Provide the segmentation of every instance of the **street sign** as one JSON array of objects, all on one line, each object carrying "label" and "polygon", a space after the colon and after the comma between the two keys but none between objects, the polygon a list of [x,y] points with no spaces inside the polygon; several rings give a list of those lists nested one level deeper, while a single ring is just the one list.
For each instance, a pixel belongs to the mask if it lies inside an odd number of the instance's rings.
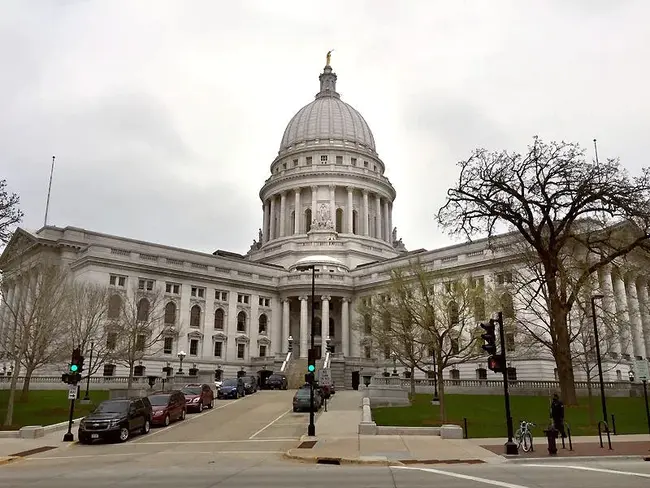
[{"label": "street sign", "polygon": [[68,400],[76,400],[77,398],[77,385],[70,385],[69,387],[68,396]]},{"label": "street sign", "polygon": [[328,369],[321,369],[319,373],[319,382],[320,386],[325,386],[329,387],[332,383],[331,378],[331,371]]},{"label": "street sign", "polygon": [[635,360],[634,369],[636,373],[636,379],[640,381],[645,380],[649,380],[650,378],[649,364],[647,360]]}]

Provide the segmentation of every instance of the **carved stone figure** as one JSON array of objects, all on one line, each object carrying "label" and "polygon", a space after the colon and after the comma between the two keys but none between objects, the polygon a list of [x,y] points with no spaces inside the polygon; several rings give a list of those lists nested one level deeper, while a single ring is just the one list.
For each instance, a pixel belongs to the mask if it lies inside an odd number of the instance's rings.
[{"label": "carved stone figure", "polygon": [[261,243],[263,240],[263,235],[261,227],[259,230],[258,228],[258,241]]},{"label": "carved stone figure", "polygon": [[330,215],[330,211],[328,205],[323,203],[319,206],[318,211],[315,217],[312,221],[312,229],[317,230],[329,230],[334,229],[334,225],[331,219]]},{"label": "carved stone figure", "polygon": [[397,242],[397,227],[394,227],[393,231],[392,232],[392,243],[393,243]]}]

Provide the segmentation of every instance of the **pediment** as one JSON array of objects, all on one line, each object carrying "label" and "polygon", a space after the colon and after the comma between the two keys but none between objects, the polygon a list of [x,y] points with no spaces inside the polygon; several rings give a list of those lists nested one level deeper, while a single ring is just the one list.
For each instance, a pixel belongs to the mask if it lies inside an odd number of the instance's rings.
[{"label": "pediment", "polygon": [[271,343],[270,339],[269,338],[265,336],[262,336],[257,339],[257,343],[259,344],[270,345]]},{"label": "pediment", "polygon": [[243,334],[238,334],[235,339],[237,343],[248,343],[250,342],[250,338],[247,335]]},{"label": "pediment", "polygon": [[165,326],[163,330],[163,336],[169,336],[174,337],[178,336],[179,332],[177,328],[173,326]]},{"label": "pediment", "polygon": [[193,339],[191,338],[197,339],[201,339],[205,336],[199,331],[192,331],[187,334],[188,338]]},{"label": "pediment", "polygon": [[214,340],[227,340],[228,338],[226,334],[222,332],[218,332],[214,334],[213,333],[212,338]]},{"label": "pediment", "polygon": [[21,228],[17,228],[13,235],[0,257],[0,263],[5,263],[29,251],[30,249],[39,244],[38,239],[34,236]]}]

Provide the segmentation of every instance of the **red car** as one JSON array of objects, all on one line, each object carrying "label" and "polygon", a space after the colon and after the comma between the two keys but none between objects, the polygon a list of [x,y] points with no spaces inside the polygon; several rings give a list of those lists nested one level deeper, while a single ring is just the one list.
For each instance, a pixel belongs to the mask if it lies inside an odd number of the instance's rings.
[{"label": "red car", "polygon": [[168,392],[158,392],[151,394],[148,398],[151,403],[153,412],[151,422],[154,425],[161,425],[168,426],[173,420],[184,420],[187,412],[186,401],[184,394],[179,390]]},{"label": "red car", "polygon": [[202,412],[205,407],[212,409],[214,405],[214,393],[211,387],[207,384],[189,384],[180,390],[185,395],[186,403],[186,407],[188,411]]}]

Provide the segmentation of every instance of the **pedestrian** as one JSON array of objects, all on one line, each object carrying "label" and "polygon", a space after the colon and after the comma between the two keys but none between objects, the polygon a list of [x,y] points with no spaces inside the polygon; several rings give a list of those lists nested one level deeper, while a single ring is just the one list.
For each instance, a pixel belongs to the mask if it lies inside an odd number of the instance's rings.
[{"label": "pedestrian", "polygon": [[560,400],[559,396],[556,392],[552,397],[550,412],[550,416],[553,421],[553,425],[556,430],[559,431],[563,439],[567,437],[566,436],[564,426],[564,403]]}]

